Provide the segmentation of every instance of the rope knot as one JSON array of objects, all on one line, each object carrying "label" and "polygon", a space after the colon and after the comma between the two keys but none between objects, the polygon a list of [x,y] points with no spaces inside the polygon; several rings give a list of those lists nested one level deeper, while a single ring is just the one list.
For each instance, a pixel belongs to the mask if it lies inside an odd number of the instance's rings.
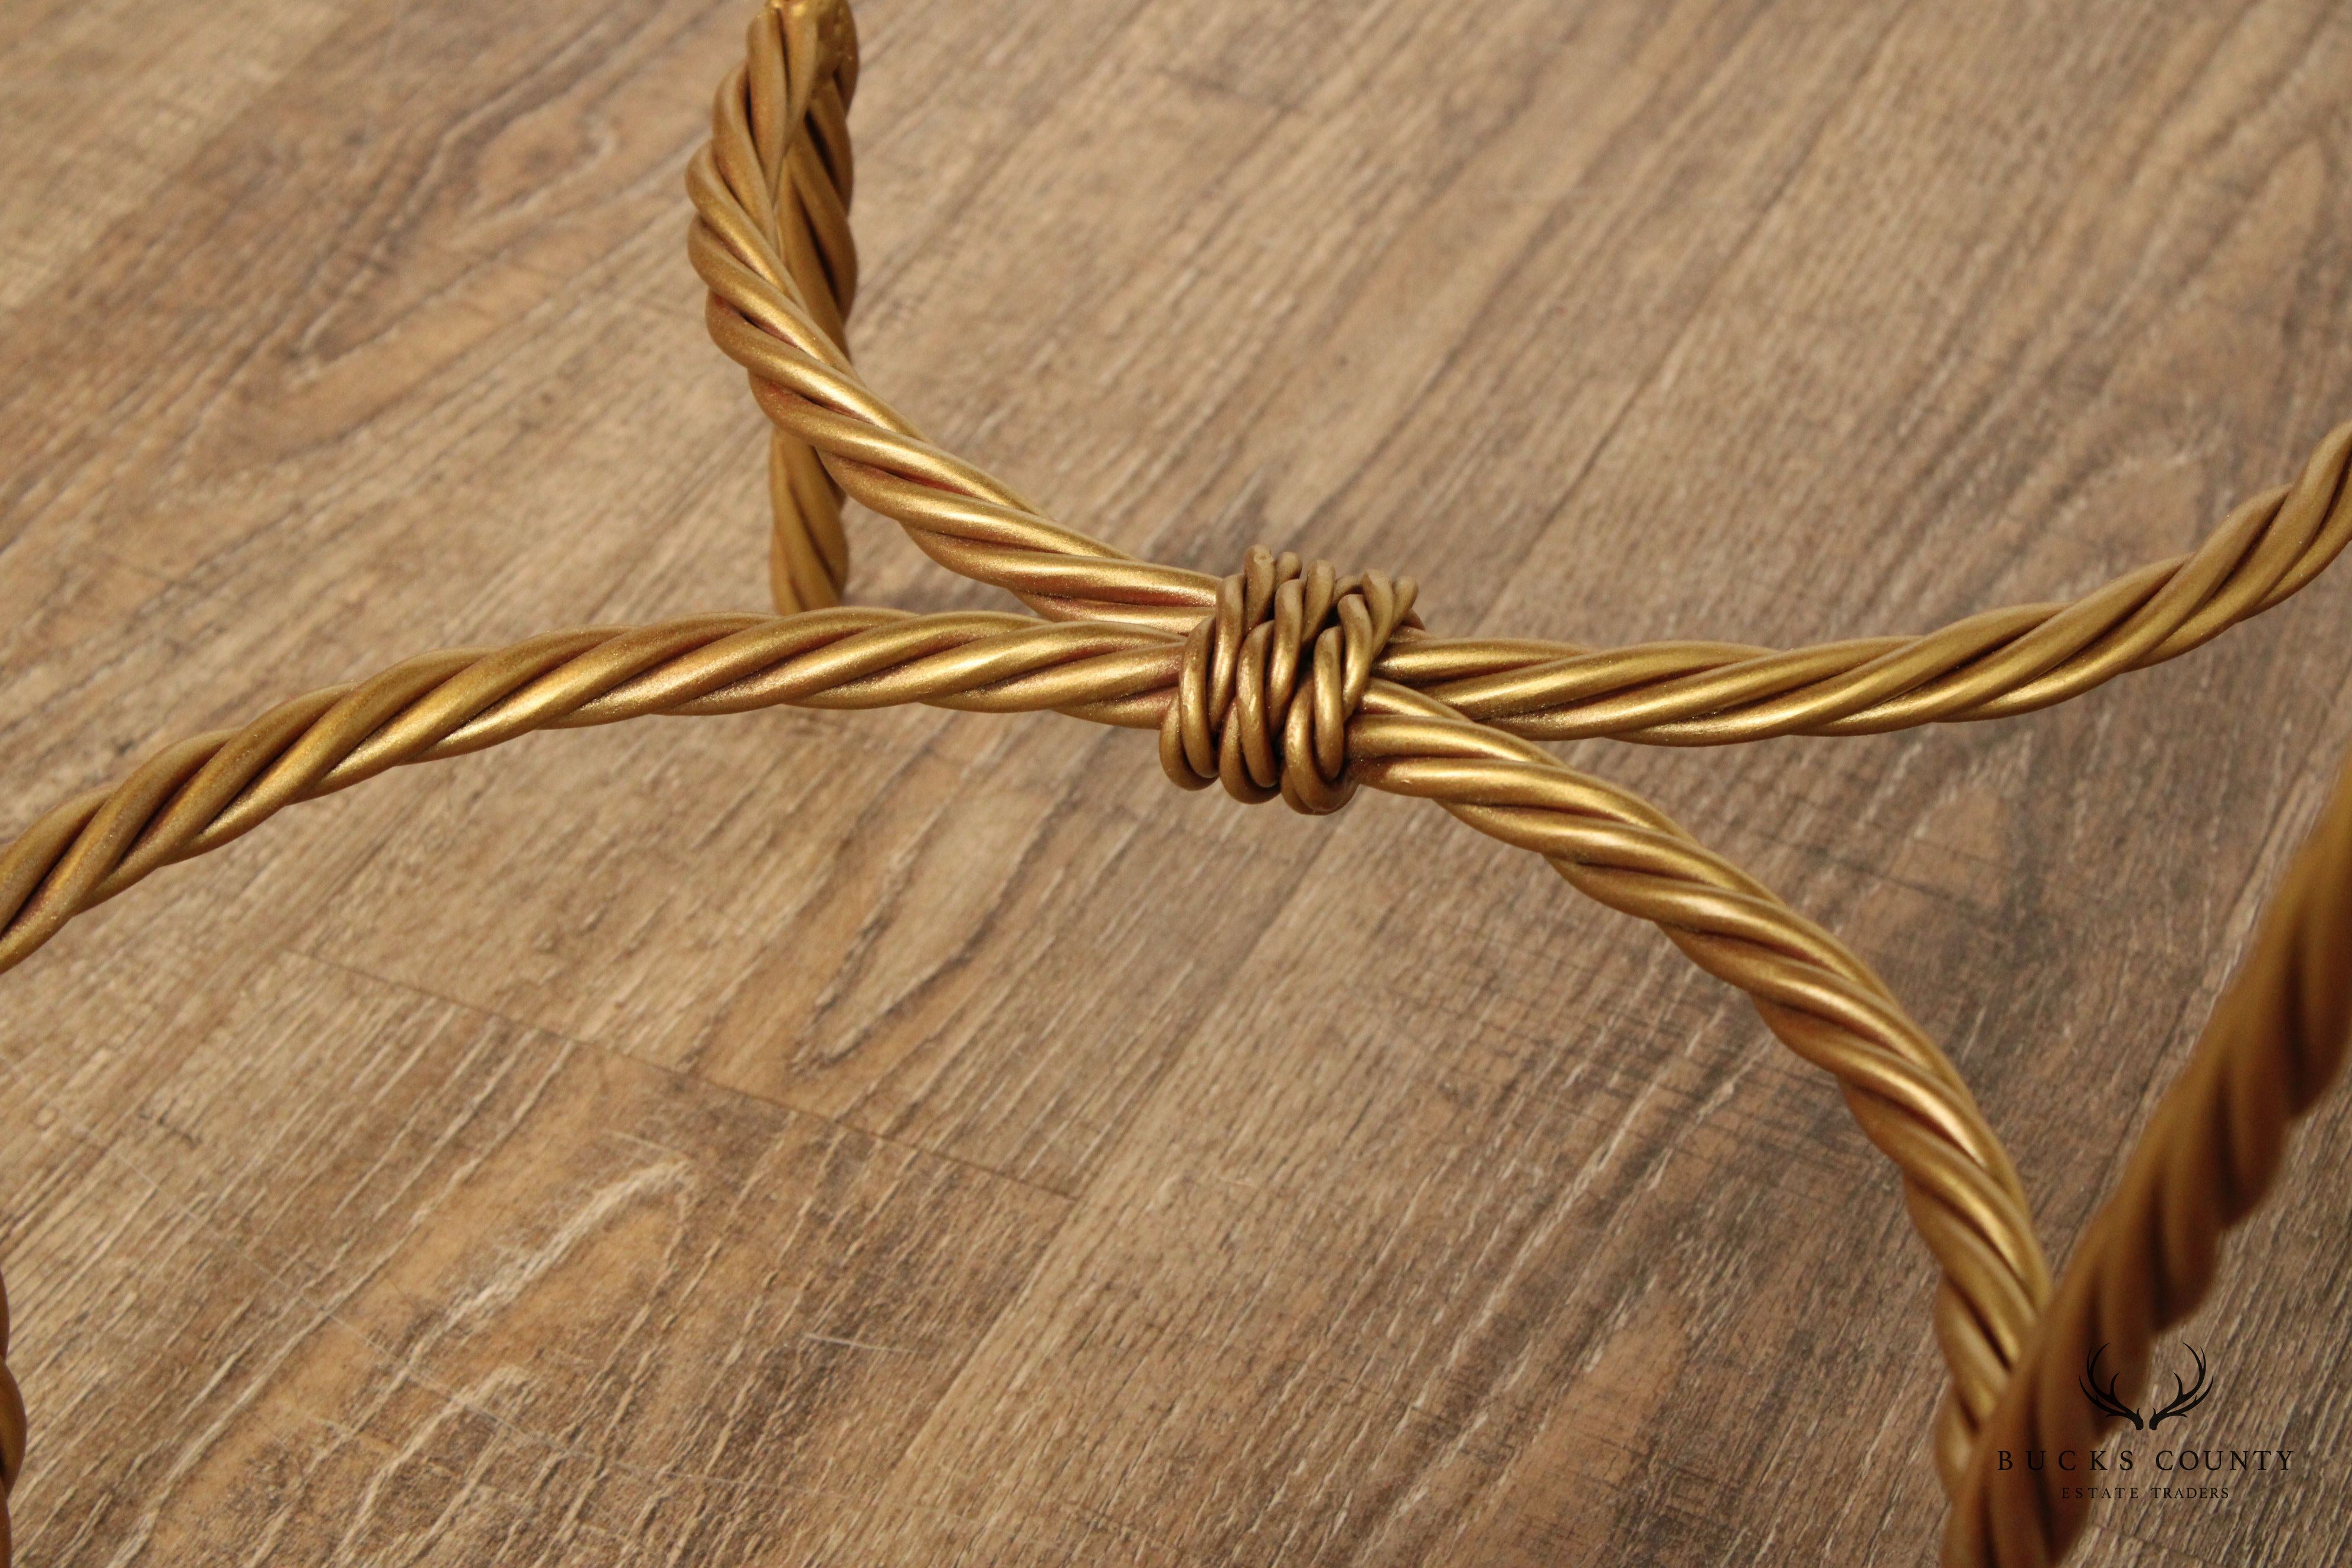
[{"label": "rope knot", "polygon": [[1364,698],[1375,664],[1398,627],[1421,626],[1413,613],[1414,580],[1369,573],[1339,579],[1327,562],[1304,563],[1294,552],[1276,556],[1259,545],[1249,550],[1243,571],[1223,579],[1214,611],[1196,623],[1187,639],[1178,688],[1160,727],[1160,756],[1171,780],[1190,790],[1220,781],[1234,798],[1252,805],[1279,795],[1297,811],[1315,816],[1335,812],[1348,803],[1356,787],[1348,777],[1347,728]]}]

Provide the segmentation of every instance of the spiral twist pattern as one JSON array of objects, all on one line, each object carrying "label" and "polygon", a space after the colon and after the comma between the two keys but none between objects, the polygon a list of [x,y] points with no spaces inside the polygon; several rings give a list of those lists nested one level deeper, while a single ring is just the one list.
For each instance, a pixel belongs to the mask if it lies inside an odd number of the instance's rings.
[{"label": "spiral twist pattern", "polygon": [[[1790,650],[1687,640],[1593,650],[1558,642],[1433,636],[1413,615],[1415,584],[1257,550],[1228,578],[1135,559],[1051,519],[982,468],[925,440],[852,366],[845,326],[857,288],[847,111],[857,80],[857,39],[845,0],[768,0],[714,106],[712,139],[688,167],[690,259],[709,290],[707,324],[771,421],[772,586],[781,615],[714,615],[421,656],[365,681],[299,696],[247,724],[169,746],[119,784],[52,810],[0,853],[0,972],[26,959],[71,919],[163,868],[229,842],[283,809],[402,765],[478,751],[532,731],[773,707],[863,708],[917,702],[991,712],[1046,710],[1158,733],[1162,765],[1176,784],[1328,813],[1361,784],[1431,800],[1485,834],[1544,856],[1580,892],[1657,926],[1701,968],[1746,992],[1779,1039],[1836,1079],[1857,1125],[1898,1170],[1908,1217],[1941,1270],[1933,1321],[1950,1376],[1934,1450],[1953,1502],[1946,1562],[2035,1568],[2062,1557],[2083,1517],[2051,1473],[1988,1468],[2000,1446],[2059,1447],[2092,1429],[2070,1378],[2094,1335],[2139,1365],[2155,1333],[2209,1288],[2218,1238],[2268,1187],[2287,1132],[2340,1068],[2352,985],[2352,782],[2347,784],[2267,923],[2256,952],[2054,1294],[2020,1178],[1953,1066],[1858,957],[1643,800],[1561,763],[1531,741],[1602,735],[1647,743],[1704,746],[1788,734],[1845,735],[2026,712],[2188,651],[2300,590],[2352,542],[2352,424],[2326,437],[2294,483],[2250,499],[2194,552],[2132,572],[2078,601],[1989,611],[1921,636],[1866,638]],[[849,570],[844,499],[889,516],[941,564],[1011,593],[1034,613],[920,615],[837,605]],[[0,1568],[25,1436],[0,1294]]]},{"label": "spiral twist pattern", "polygon": [[[1985,611],[1926,635],[1861,638],[1790,650],[1711,641],[1664,641],[1603,650],[1538,639],[1397,637],[1371,673],[1441,698],[1463,712],[1525,737],[1559,740],[1602,735],[1658,745],[1714,745],[1792,734],[1850,735],[2031,712],[2189,651],[2301,590],[2352,542],[2352,422],[2324,437],[2294,483],[2249,498],[2195,552],[2136,569],[2079,600]],[[752,394],[779,435],[802,442],[841,491],[901,525],[921,550],[959,574],[1007,590],[1046,618],[1150,626],[1182,635],[1218,605],[1221,580],[1181,567],[1140,561],[1049,518],[1003,481],[932,443],[860,379],[839,339],[811,310],[771,230],[765,195],[787,176],[782,165],[764,162],[748,86],[764,73],[757,68],[720,89],[712,142],[688,170],[696,214],[688,254],[710,292],[707,319],[715,344],[748,372]],[[779,594],[787,613],[809,601]]]},{"label": "spiral twist pattern", "polygon": [[[2352,1030],[2352,766],[2345,768],[2331,800],[2266,910],[2249,957],[2214,1012],[2187,1067],[2155,1110],[2116,1190],[2095,1215],[1972,1454],[1947,1525],[1946,1563],[2039,1568],[2059,1562],[2082,1531],[2089,1502],[2054,1465],[2037,1471],[2015,1457],[2030,1449],[2089,1448],[2111,1423],[2083,1398],[2074,1381],[2092,1353],[2103,1345],[2136,1384],[2159,1331],[2189,1314],[2212,1288],[2221,1237],[2252,1212],[2276,1179],[2292,1127],[2341,1075]],[[2000,1468],[1998,1455],[2011,1454],[2011,1468]]]},{"label": "spiral twist pattern", "polygon": [[[198,736],[163,750],[115,787],[66,803],[0,853],[0,971],[26,959],[71,919],[164,867],[228,843],[289,805],[349,787],[392,767],[475,752],[539,729],[585,727],[656,714],[718,714],[778,705],[860,709],[919,701],[973,710],[1054,710],[1167,734],[1182,727],[1182,686],[1200,641],[1142,627],[981,613],[917,616],[882,609],[839,608],[786,617],[712,615],[650,626],[553,633],[500,649],[456,649],[408,660],[367,681],[297,697],[240,729]],[[1480,831],[1546,855],[1578,887],[1605,904],[1659,924],[1703,966],[1748,991],[1769,1026],[1793,1051],[1838,1078],[1863,1131],[1901,1168],[1910,1215],[1946,1275],[1937,1316],[1960,1408],[1973,1420],[1991,1404],[2049,1287],[2018,1176],[1955,1069],[1857,957],[1643,802],[1419,693],[1370,679],[1338,750],[1361,783],[1438,800]],[[1358,668],[1382,624],[1402,618],[1405,590],[1360,586],[1344,595],[1328,585],[1337,603],[1361,602]],[[1348,616],[1315,639],[1337,649],[1335,689],[1346,702]],[[1314,574],[1298,574],[1300,626]]]},{"label": "spiral twist pattern", "polygon": [[2075,697],[2116,676],[2173,659],[2299,592],[2352,542],[2352,423],[2321,440],[2295,481],[2242,502],[2196,552],[2131,571],[2078,601],[2018,606],[1980,613],[1927,635],[1860,639],[1790,651],[1700,642],[1660,643],[1549,657],[1535,647],[1473,670],[1478,656],[1433,640],[1392,648],[1381,674],[1438,695],[1468,714],[1530,737],[1558,740],[1601,736],[1667,745],[1710,745],[1789,735],[1861,735],[1930,723],[2015,717]]},{"label": "spiral twist pattern", "polygon": [[[846,116],[856,86],[858,56],[854,21],[844,0],[793,0],[761,9],[751,25],[745,66],[731,76],[716,101],[711,175],[724,181],[748,229],[735,237],[786,287],[818,332],[846,356],[846,323],[857,286],[857,252],[848,220],[855,166]],[[770,438],[771,585],[782,612],[838,605],[849,568],[839,489],[806,443],[780,428]]]}]

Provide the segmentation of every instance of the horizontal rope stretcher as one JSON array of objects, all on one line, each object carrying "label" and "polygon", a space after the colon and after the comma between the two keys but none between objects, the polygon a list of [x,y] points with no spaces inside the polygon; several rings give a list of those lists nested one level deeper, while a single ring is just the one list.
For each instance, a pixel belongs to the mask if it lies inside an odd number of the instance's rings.
[{"label": "horizontal rope stretcher", "polygon": [[[1745,992],[1777,1038],[1836,1080],[1858,1128],[1897,1168],[1906,1215],[1941,1272],[1931,1319],[1949,1375],[1932,1447],[1951,1505],[1942,1551],[1950,1568],[2041,1568],[2066,1555],[2089,1507],[2055,1472],[1995,1466],[1997,1450],[2088,1445],[2111,1420],[2076,1394],[2074,1373],[2098,1345],[2136,1387],[2156,1337],[2210,1289],[2221,1236],[2248,1215],[2275,1178],[2290,1129],[2339,1074],[2352,1009],[2352,768],[2288,873],[2237,979],[2054,1285],[2016,1171],[1956,1068],[1859,957],[1648,804],[1533,743],[1593,735],[1661,745],[1717,745],[1783,735],[1853,735],[2027,713],[2190,650],[2299,592],[2352,542],[2352,423],[2326,436],[2294,482],[2248,499],[2195,552],[2133,571],[2079,600],[1987,611],[1923,636],[1870,637],[1790,650],[1685,640],[1598,650],[1543,640],[1448,637],[1421,625],[1414,583],[1256,549],[1226,578],[1139,560],[1052,520],[978,467],[928,442],[857,375],[845,345],[856,280],[848,111],[858,77],[856,37],[845,0],[768,0],[751,25],[745,62],[719,90],[710,141],[688,166],[690,260],[709,289],[707,326],[770,419],[771,585],[781,614],[709,614],[649,626],[555,632],[499,648],[448,649],[286,701],[251,722],[166,746],[119,784],[57,806],[0,852],[0,971],[23,962],[72,920],[156,871],[234,841],[283,809],[404,765],[478,752],[532,731],[786,706],[849,710],[919,703],[979,712],[1046,711],[1152,731],[1171,781],[1318,814],[1339,810],[1360,785],[1432,800],[1479,832],[1540,855],[1587,897],[1655,925],[1700,968]],[[841,508],[851,499],[892,520],[941,565],[1012,594],[1032,612],[922,614],[841,605],[850,561]],[[0,1568],[27,1436],[0,1289]]]}]

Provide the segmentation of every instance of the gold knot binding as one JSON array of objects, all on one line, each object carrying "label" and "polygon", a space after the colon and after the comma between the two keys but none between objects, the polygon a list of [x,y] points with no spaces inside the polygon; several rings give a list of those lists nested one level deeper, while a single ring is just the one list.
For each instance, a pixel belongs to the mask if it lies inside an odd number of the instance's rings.
[{"label": "gold knot binding", "polygon": [[[1743,990],[1790,1049],[1839,1080],[1858,1129],[1901,1170],[1909,1219],[1942,1270],[1934,1321],[1950,1375],[1934,1451],[1952,1506],[1942,1560],[1951,1568],[2053,1568],[2082,1530],[2089,1501],[2063,1468],[2011,1465],[2014,1451],[2094,1449],[2120,1409],[2075,1397],[2101,1357],[2144,1368],[2156,1333],[2211,1290],[2220,1242],[2274,1183],[2291,1128],[2341,1070],[2352,1034],[2352,768],[2275,896],[2244,966],[2053,1289],[2021,1180],[1958,1071],[1861,959],[1637,797],[1558,763],[1524,742],[1607,735],[1654,744],[1719,744],[1783,734],[1852,735],[2032,711],[2188,651],[2296,594],[2352,543],[2352,423],[2326,436],[2296,481],[2247,499],[2195,552],[2150,563],[2073,603],[1988,610],[1928,634],[1780,650],[1688,640],[1600,650],[1538,641],[1423,637],[1384,655],[1412,618],[1414,584],[1255,551],[1228,580],[1131,557],[1038,512],[985,470],[928,441],[857,374],[843,328],[857,291],[848,111],[859,68],[849,0],[762,0],[687,180],[698,213],[688,253],[710,292],[706,321],[772,421],[773,590],[782,617],[719,614],[432,653],[160,751],[114,787],[70,799],[0,847],[0,972],[22,961],[70,920],[163,867],[227,844],[281,809],[405,764],[470,752],[537,730],[767,707],[877,708],[918,700],[992,712],[1052,709],[1106,723],[1159,725],[1163,765],[1178,784],[1331,813],[1362,783],[1437,801],[1479,832],[1541,855],[1580,891],[1660,927],[1703,970]],[[839,515],[845,497],[890,518],[941,564],[1015,595],[1045,618],[836,608],[849,554]],[[0,1568],[9,1561],[8,1497],[25,1457],[26,1415],[6,1365],[7,1301],[0,1289]]]},{"label": "gold knot binding", "polygon": [[1160,727],[1160,759],[1171,780],[1190,790],[1220,781],[1234,798],[1253,805],[1279,794],[1295,810],[1313,816],[1337,812],[1355,793],[1347,770],[1347,727],[1362,701],[1376,661],[1399,626],[1421,625],[1411,610],[1417,592],[1414,580],[1369,573],[1339,579],[1329,563],[1252,547],[1242,571],[1223,580],[1214,611],[1195,625],[1187,639],[1178,689]]}]

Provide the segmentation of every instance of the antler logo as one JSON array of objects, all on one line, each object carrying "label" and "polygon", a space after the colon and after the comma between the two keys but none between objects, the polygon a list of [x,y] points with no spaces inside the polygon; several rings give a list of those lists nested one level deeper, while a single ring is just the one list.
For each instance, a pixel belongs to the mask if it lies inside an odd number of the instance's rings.
[{"label": "antler logo", "polygon": [[2078,1384],[2094,1407],[2128,1421],[2135,1429],[2154,1430],[2163,1420],[2186,1414],[2210,1394],[2207,1366],[2199,1350],[2183,1342],[2196,1363],[2196,1376],[2193,1384],[2184,1384],[2176,1372],[2176,1396],[2144,1420],[2135,1407],[2123,1404],[2116,1392],[2119,1374],[2112,1375],[2103,1387],[2098,1382],[2097,1367],[2106,1347],[2104,1343],[2088,1361]]}]

